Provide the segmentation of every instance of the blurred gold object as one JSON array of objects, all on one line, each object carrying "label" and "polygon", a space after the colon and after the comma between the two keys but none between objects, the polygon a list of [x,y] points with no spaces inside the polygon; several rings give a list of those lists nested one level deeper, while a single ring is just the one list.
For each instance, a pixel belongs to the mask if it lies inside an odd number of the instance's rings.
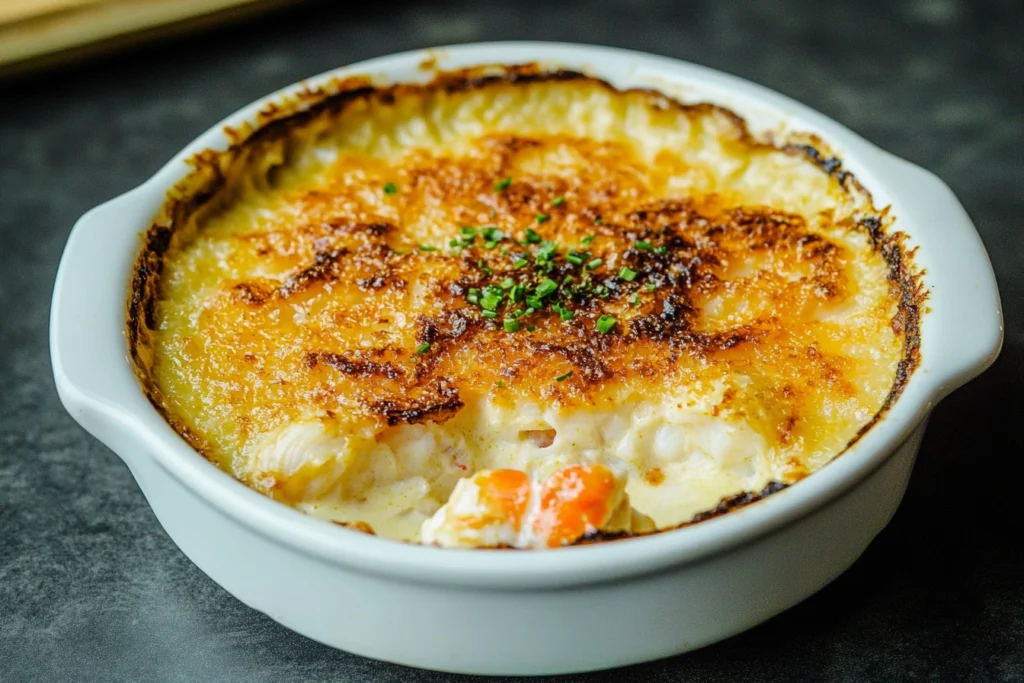
[{"label": "blurred gold object", "polygon": [[201,25],[229,20],[249,11],[280,5],[298,0],[0,0],[0,76],[83,55],[87,52],[117,47],[130,40],[165,32],[187,30]]}]

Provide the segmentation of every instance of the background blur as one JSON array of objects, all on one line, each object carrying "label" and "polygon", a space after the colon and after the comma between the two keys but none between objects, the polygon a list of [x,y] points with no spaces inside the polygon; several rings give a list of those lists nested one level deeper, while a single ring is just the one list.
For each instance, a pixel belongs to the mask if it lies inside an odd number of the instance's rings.
[{"label": "background blur", "polygon": [[392,1],[366,3],[155,0],[0,0],[0,681],[443,681],[453,678],[365,660],[306,641],[233,599],[195,568],[164,535],[123,463],[72,423],[55,397],[46,345],[48,303],[59,256],[73,222],[88,209],[141,183],[192,138],[246,103],[304,77],[359,60],[418,47],[503,39],[559,40],[627,47],[688,60],[746,77],[804,102],[850,127],[885,149],[936,172],[951,185],[980,229],[1000,281],[1006,320],[1006,345],[995,368],[945,401],[934,414],[904,505],[853,569],[804,604],[743,635],[690,655],[585,679],[613,681],[926,680],[1024,680],[1024,516],[1019,498],[1024,472],[1024,228],[1024,4],[1018,0],[930,0],[831,2],[812,0],[614,0]]}]

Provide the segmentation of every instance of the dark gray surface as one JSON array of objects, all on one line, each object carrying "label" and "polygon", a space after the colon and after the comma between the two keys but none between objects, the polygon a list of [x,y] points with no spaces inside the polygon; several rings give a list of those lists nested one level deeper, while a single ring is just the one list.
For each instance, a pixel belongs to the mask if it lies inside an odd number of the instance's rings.
[{"label": "dark gray surface", "polygon": [[46,345],[48,302],[58,257],[73,221],[87,209],[140,183],[194,136],[246,102],[305,76],[360,59],[431,44],[515,38],[565,40],[630,47],[686,59],[745,76],[808,103],[890,150],[937,172],[954,188],[980,229],[999,275],[1006,315],[1006,345],[997,366],[937,409],[905,500],[891,524],[850,571],[806,603],[745,634],[694,654],[589,678],[608,681],[931,680],[1024,680],[1024,524],[1021,503],[1024,400],[1024,185],[1021,172],[1024,129],[1024,4],[957,1],[839,4],[794,0],[608,2],[591,0],[508,2],[379,3],[377,10],[340,11],[323,4],[207,34],[200,40],[166,43],[0,88],[0,681],[442,681],[454,678],[366,660],[306,641],[236,601],[195,568],[164,534],[123,464],[68,419],[54,393]]}]

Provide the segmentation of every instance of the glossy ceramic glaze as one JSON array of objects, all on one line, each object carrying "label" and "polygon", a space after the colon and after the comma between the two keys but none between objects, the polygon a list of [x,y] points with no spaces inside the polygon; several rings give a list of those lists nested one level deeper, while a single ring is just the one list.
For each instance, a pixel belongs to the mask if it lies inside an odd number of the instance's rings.
[{"label": "glossy ceramic glaze", "polygon": [[[772,91],[708,69],[660,57],[598,47],[535,43],[501,43],[463,46],[401,54],[350,66],[312,79],[248,106],[198,138],[143,185],[85,214],[72,230],[57,276],[51,314],[51,353],[58,392],[67,410],[85,428],[125,460],[165,529],[177,544],[211,578],[242,601],[301,634],[354,653],[415,666],[465,673],[504,674],[564,673],[611,667],[680,653],[719,640],[757,624],[814,593],[848,567],[889,520],[902,498],[931,408],[948,393],[980,373],[996,358],[1003,337],[998,292],[989,260],[972,223],[950,190],[932,174],[886,153],[831,120]],[[531,62],[583,71],[621,87],[652,87],[684,101],[706,100],[732,108],[747,119],[753,131],[807,131],[823,137],[874,196],[876,206],[889,205],[917,254],[929,298],[922,320],[921,364],[893,409],[850,450],[800,483],[747,507],[694,526],[649,537],[545,552],[457,551],[407,545],[354,532],[306,516],[246,488],[193,451],[162,419],[140,391],[128,363],[124,334],[125,296],[140,237],[161,205],[166,191],[190,170],[183,160],[203,149],[228,145],[223,129],[253,119],[260,107],[288,92],[338,76],[367,75],[382,83],[424,81],[432,76],[420,66],[428,58],[441,70],[482,64]]]}]

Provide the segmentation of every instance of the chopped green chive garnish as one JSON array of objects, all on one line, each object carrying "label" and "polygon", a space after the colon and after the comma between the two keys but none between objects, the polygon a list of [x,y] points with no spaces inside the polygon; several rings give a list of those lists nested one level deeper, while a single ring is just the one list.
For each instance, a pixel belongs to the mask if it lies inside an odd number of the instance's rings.
[{"label": "chopped green chive garnish", "polygon": [[664,254],[668,251],[667,247],[663,246],[660,246],[656,248],[655,247],[654,252],[658,254]]},{"label": "chopped green chive garnish", "polygon": [[504,330],[508,332],[517,332],[520,328],[520,324],[517,320],[513,319],[505,319],[503,323]]},{"label": "chopped green chive garnish", "polygon": [[494,185],[494,189],[496,192],[500,192],[506,189],[510,186],[512,181],[511,177],[506,177]]},{"label": "chopped green chive garnish", "polygon": [[572,377],[574,371],[570,371],[566,373],[555,378],[557,382],[561,382]]},{"label": "chopped green chive garnish", "polygon": [[431,344],[425,341],[418,345],[415,351],[416,355],[421,355],[425,353],[431,349]]},{"label": "chopped green chive garnish", "polygon": [[527,314],[531,313],[543,307],[543,303],[540,298],[534,295],[526,296],[526,302],[528,307]]},{"label": "chopped green chive garnish", "polygon": [[632,282],[637,276],[637,272],[627,267],[624,267],[620,269],[618,276],[622,279],[628,282]]},{"label": "chopped green chive garnish", "polygon": [[635,242],[636,249],[647,250],[651,250],[653,247],[649,241],[645,240],[639,240]]},{"label": "chopped green chive garnish", "polygon": [[541,224],[549,220],[550,215],[541,213],[543,214],[539,214],[535,217],[535,221],[539,224]]},{"label": "chopped green chive garnish", "polygon": [[593,270],[599,267],[603,264],[603,259],[599,258],[595,258],[586,264],[586,268],[589,270]]},{"label": "chopped green chive garnish", "polygon": [[498,228],[493,226],[489,226],[481,229],[481,234],[485,240],[497,242],[504,239],[504,233]]},{"label": "chopped green chive garnish", "polygon": [[496,383],[497,388],[504,388],[505,384],[503,380],[498,380]]},{"label": "chopped green chive garnish", "polygon": [[597,285],[594,289],[594,293],[598,296],[602,298],[607,298],[610,294],[608,288],[604,285]]},{"label": "chopped green chive garnish", "polygon": [[469,288],[466,298],[467,302],[474,304],[479,304],[479,300],[481,293],[479,289],[475,288]]},{"label": "chopped green chive garnish", "polygon": [[558,196],[560,197],[556,197],[552,202],[552,205],[556,207],[561,205],[564,204],[565,200],[564,196]]},{"label": "chopped green chive garnish", "polygon": [[502,289],[509,289],[513,287],[515,283],[511,277],[505,277],[500,284]]},{"label": "chopped green chive garnish", "polygon": [[617,321],[613,316],[603,315],[598,319],[596,327],[601,334],[608,334],[615,326]]},{"label": "chopped green chive garnish", "polygon": [[393,195],[397,193],[398,189],[395,183],[389,182],[384,185],[383,190],[387,195]]},{"label": "chopped green chive garnish", "polygon": [[464,237],[475,237],[477,234],[477,229],[471,226],[460,226],[460,234]]},{"label": "chopped green chive garnish", "polygon": [[489,294],[482,297],[479,302],[480,306],[487,311],[495,311],[500,303],[502,297],[498,295]]},{"label": "chopped green chive garnish", "polygon": [[653,283],[648,283],[644,286],[648,292],[652,292],[656,290],[656,285]]},{"label": "chopped green chive garnish", "polygon": [[487,310],[482,310],[481,313],[482,316],[488,318],[492,319],[497,317],[497,313],[493,311]]},{"label": "chopped green chive garnish", "polygon": [[595,217],[594,224],[597,225],[601,225],[602,223],[602,219],[601,217],[597,217],[596,219]]},{"label": "chopped green chive garnish", "polygon": [[559,313],[560,317],[563,321],[568,321],[573,319],[574,315],[573,311],[570,310],[559,304],[552,305],[552,309]]},{"label": "chopped green chive garnish", "polygon": [[581,241],[584,246],[586,246],[590,245],[595,238],[594,234],[588,236],[583,238]]},{"label": "chopped green chive garnish", "polygon": [[529,244],[540,243],[542,240],[541,236],[537,233],[531,228],[527,228],[525,232],[525,242]]},{"label": "chopped green chive garnish", "polygon": [[553,280],[549,278],[544,278],[538,285],[535,291],[536,297],[542,298],[556,291],[558,287],[557,283]]},{"label": "chopped green chive garnish", "polygon": [[553,241],[544,241],[539,245],[536,255],[536,260],[539,262],[544,262],[549,260],[556,250],[557,246]]},{"label": "chopped green chive garnish", "polygon": [[526,329],[528,332],[533,332],[537,329],[535,325],[528,325],[527,324]]},{"label": "chopped green chive garnish", "polygon": [[449,247],[454,248],[458,248],[461,246],[459,241],[455,239],[453,239],[449,241]]},{"label": "chopped green chive garnish", "polygon": [[433,252],[439,250],[435,247],[430,245],[422,244],[418,247],[420,251],[429,252]]},{"label": "chopped green chive garnish", "polygon": [[574,279],[572,275],[566,275],[561,284],[566,285],[574,281]]},{"label": "chopped green chive garnish", "polygon": [[509,297],[511,301],[516,302],[521,298],[523,293],[524,287],[521,285],[515,284],[517,285],[512,286],[509,292]]},{"label": "chopped green chive garnish", "polygon": [[640,304],[639,294],[637,293],[633,293],[629,299],[629,303],[633,305],[634,306],[636,306]]},{"label": "chopped green chive garnish", "polygon": [[528,260],[524,258],[517,258],[513,263],[513,268],[518,269],[528,265]]},{"label": "chopped green chive garnish", "polygon": [[575,265],[582,265],[584,260],[581,256],[574,254],[567,254],[566,257],[566,261]]},{"label": "chopped green chive garnish", "polygon": [[497,242],[492,240],[491,240],[484,242],[484,247],[489,249],[493,249],[497,246]]}]

